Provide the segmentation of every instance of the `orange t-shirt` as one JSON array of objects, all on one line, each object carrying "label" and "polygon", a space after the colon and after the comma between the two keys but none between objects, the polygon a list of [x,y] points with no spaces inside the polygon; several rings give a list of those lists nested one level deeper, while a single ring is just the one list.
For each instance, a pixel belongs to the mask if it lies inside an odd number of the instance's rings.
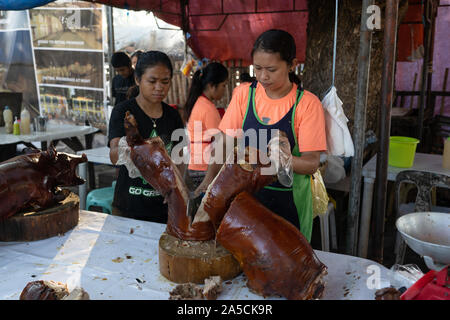
[{"label": "orange t-shirt", "polygon": [[208,149],[213,135],[218,132],[218,126],[221,120],[220,114],[212,101],[201,95],[197,100],[192,110],[187,126],[190,143],[189,145],[190,159],[188,168],[192,170],[206,171],[208,167],[209,155]]},{"label": "orange t-shirt", "polygon": [[[294,121],[294,126],[300,152],[319,151],[326,151],[327,147],[326,141],[325,122],[324,112],[321,102],[315,95],[310,92],[305,90],[296,110]],[[260,120],[268,125],[273,124],[281,120],[295,103],[297,86],[295,83],[290,92],[285,96],[279,99],[272,99],[268,97],[263,87],[258,83],[256,88],[255,97],[256,113]],[[242,129],[243,123],[247,108],[250,83],[245,83],[235,88],[232,98],[224,116],[220,122],[219,129],[226,134],[233,136],[237,135],[236,129]],[[251,108],[248,112],[254,112]]]}]

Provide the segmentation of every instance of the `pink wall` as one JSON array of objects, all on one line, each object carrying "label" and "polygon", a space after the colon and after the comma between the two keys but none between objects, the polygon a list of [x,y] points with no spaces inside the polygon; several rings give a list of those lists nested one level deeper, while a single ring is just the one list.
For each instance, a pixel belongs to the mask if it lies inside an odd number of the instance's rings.
[{"label": "pink wall", "polygon": [[[443,91],[443,86],[445,70],[446,68],[450,68],[450,7],[439,7],[436,24],[433,61],[432,90],[437,91]],[[413,90],[414,74],[418,74],[415,90],[419,90],[419,81],[421,74],[422,59],[414,62],[398,62],[395,82],[396,90],[407,91]],[[444,101],[444,115],[450,116],[450,97],[446,97]],[[440,111],[442,98],[437,98],[435,112],[437,115]],[[449,73],[446,90],[450,92],[450,69]],[[440,5],[450,5],[450,0],[441,0]],[[413,105],[416,108],[418,104],[418,98],[414,98]],[[410,102],[409,97],[405,101],[405,106],[409,108]]]}]

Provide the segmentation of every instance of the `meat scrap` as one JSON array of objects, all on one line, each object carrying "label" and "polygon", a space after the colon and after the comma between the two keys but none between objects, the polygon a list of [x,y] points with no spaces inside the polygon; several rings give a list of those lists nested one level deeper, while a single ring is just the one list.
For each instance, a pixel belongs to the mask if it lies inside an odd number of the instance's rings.
[{"label": "meat scrap", "polygon": [[216,300],[218,296],[222,291],[222,280],[220,276],[213,276],[205,279],[203,288],[199,285],[191,283],[186,283],[177,285],[169,294],[170,294],[169,300],[201,300],[205,299],[210,300]]},{"label": "meat scrap", "polygon": [[222,280],[220,276],[212,276],[212,277],[205,279],[205,283],[204,287],[202,291],[203,296],[208,300],[216,300],[218,296],[222,291],[223,289],[222,284]]},{"label": "meat scrap", "polygon": [[20,300],[60,300],[69,295],[69,291],[66,284],[59,282],[51,281],[39,280],[37,281],[29,282],[23,290],[20,296]]},{"label": "meat scrap", "polygon": [[324,289],[324,277],[327,273],[327,267],[320,262],[309,243],[297,228],[287,221],[269,210],[247,192],[243,192],[235,197],[223,219],[217,232],[217,241],[224,247],[233,254],[240,264],[248,280],[247,286],[261,296],[281,295],[289,299],[317,299],[322,296]]},{"label": "meat scrap", "polygon": [[391,287],[388,287],[377,290],[375,293],[375,299],[378,300],[400,300],[400,296],[403,294],[400,291],[395,288]]},{"label": "meat scrap", "polygon": [[37,281],[29,282],[23,290],[20,296],[20,300],[88,300],[90,299],[89,295],[83,288],[79,287],[74,288],[70,293],[68,289],[66,284],[50,280],[49,281],[43,280],[39,280]]},{"label": "meat scrap", "polygon": [[169,300],[203,300],[202,288],[199,286],[195,284],[191,283],[183,283],[185,284],[180,284],[175,287],[169,294],[170,294]]}]

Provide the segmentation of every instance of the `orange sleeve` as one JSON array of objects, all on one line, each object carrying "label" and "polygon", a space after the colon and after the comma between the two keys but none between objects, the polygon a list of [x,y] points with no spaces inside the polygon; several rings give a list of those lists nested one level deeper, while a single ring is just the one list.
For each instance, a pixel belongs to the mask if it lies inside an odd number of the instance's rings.
[{"label": "orange sleeve", "polygon": [[234,89],[232,98],[224,115],[219,125],[219,129],[224,133],[228,133],[229,135],[236,136],[236,133],[233,134],[233,131],[229,131],[231,130],[242,129],[243,122],[248,101],[248,94],[251,83],[244,83]]},{"label": "orange sleeve", "polygon": [[320,100],[313,94],[305,90],[302,98],[297,108],[294,124],[299,146],[299,152],[322,151],[326,151],[327,149],[324,112]]}]

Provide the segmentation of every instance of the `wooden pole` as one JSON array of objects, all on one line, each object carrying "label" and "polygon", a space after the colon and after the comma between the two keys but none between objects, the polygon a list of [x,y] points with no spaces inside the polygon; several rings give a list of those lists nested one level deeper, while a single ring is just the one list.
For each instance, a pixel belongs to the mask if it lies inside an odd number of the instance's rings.
[{"label": "wooden pole", "polygon": [[[445,71],[444,77],[444,81],[442,91],[444,92],[446,91],[448,75],[449,71],[449,68],[446,68]],[[444,111],[444,108],[445,96],[442,96],[440,111],[440,115],[443,115]]]},{"label": "wooden pole", "polygon": [[[413,82],[413,86],[412,91],[415,91],[416,84],[417,80],[417,75],[418,77],[417,73],[415,73]],[[413,107],[414,97],[416,96],[412,95],[410,100],[410,104],[409,109],[412,109]]]},{"label": "wooden pole", "polygon": [[391,119],[392,102],[394,85],[394,75],[396,56],[395,58],[397,38],[398,14],[399,0],[387,0],[386,5],[383,53],[384,58],[383,63],[383,71],[381,89],[381,102],[379,128],[380,136],[379,148],[377,154],[376,178],[375,183],[375,207],[375,232],[374,251],[376,260],[381,264],[383,260],[384,232],[387,190],[387,175],[388,163],[389,143]]},{"label": "wooden pole", "polygon": [[354,117],[353,139],[355,148],[355,153],[352,159],[351,182],[349,200],[349,204],[346,237],[346,250],[348,254],[356,256],[357,252],[359,218],[360,208],[361,179],[363,160],[363,156],[365,137],[367,100],[368,96],[370,63],[371,55],[372,31],[368,29],[367,24],[369,17],[367,10],[368,7],[373,4],[373,0],[363,0],[362,8],[360,34],[360,38],[358,60],[358,68]]}]

